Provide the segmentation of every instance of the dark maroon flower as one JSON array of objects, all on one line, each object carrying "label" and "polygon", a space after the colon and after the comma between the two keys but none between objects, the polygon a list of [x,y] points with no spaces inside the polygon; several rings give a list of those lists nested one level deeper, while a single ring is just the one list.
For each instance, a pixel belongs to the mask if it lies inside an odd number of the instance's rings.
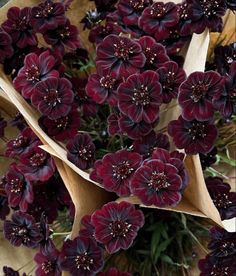
[{"label": "dark maroon flower", "polygon": [[158,68],[157,72],[159,76],[159,81],[162,87],[163,104],[164,103],[169,103],[173,98],[177,98],[178,92],[179,87],[182,82],[186,79],[186,75],[184,70],[183,69],[179,67],[177,63],[172,61],[168,61],[163,64],[160,68]]},{"label": "dark maroon flower", "polygon": [[5,129],[7,126],[7,122],[4,118],[0,117],[0,138],[4,137]]},{"label": "dark maroon flower", "polygon": [[118,121],[119,121],[119,115],[115,113],[111,113],[108,117],[107,120],[108,126],[107,130],[109,135],[111,136],[117,134],[121,133],[120,132],[120,129]]},{"label": "dark maroon flower", "polygon": [[222,88],[222,77],[217,73],[213,71],[206,72],[195,72],[189,75],[187,79],[181,85],[179,89],[178,100],[180,105],[182,109],[182,114],[183,118],[187,120],[191,120],[195,119],[199,121],[206,121],[212,118],[214,113],[214,109],[212,101],[213,97],[221,92]]},{"label": "dark maroon flower", "polygon": [[37,268],[35,272],[35,275],[38,276],[61,276],[62,274],[59,261],[60,252],[57,250],[55,246],[51,247],[48,252],[43,252],[41,251],[36,254],[34,258],[34,260],[37,264]]},{"label": "dark maroon flower", "polygon": [[111,268],[110,268],[105,272],[101,272],[97,275],[100,276],[131,276],[131,274],[127,272],[122,272],[113,267]]},{"label": "dark maroon flower", "polygon": [[24,155],[29,153],[29,152],[35,145],[39,141],[37,137],[31,129],[27,127],[28,128],[24,128],[22,132],[14,139],[9,141],[6,146],[7,148],[5,152],[5,155],[9,157],[15,157],[24,156]]},{"label": "dark maroon flower", "polygon": [[139,122],[143,121],[150,124],[157,120],[159,113],[159,107],[162,102],[161,87],[157,73],[150,71],[146,71],[141,74],[135,74],[129,77],[125,82],[120,85],[117,92],[118,96],[118,106],[120,110],[123,114],[127,116],[135,122],[139,123]]},{"label": "dark maroon flower", "polygon": [[223,75],[229,73],[231,65],[235,60],[236,62],[236,44],[232,43],[233,44],[223,46],[219,46],[215,48],[214,53],[215,54],[214,61],[215,64],[218,72]]},{"label": "dark maroon flower", "polygon": [[193,23],[192,26],[192,31],[199,34],[203,32],[205,28],[209,28],[212,32],[219,32],[221,31],[223,26],[223,22],[221,17],[223,17],[226,11],[226,4],[224,0],[211,0],[207,1],[201,0],[187,0],[189,11],[190,16]]},{"label": "dark maroon flower", "polygon": [[224,183],[222,179],[218,177],[209,177],[205,179],[207,188],[210,195],[213,201],[221,216],[221,220],[230,219],[236,216],[236,193],[234,192],[230,192],[231,187],[228,183]]},{"label": "dark maroon flower", "polygon": [[20,211],[16,211],[12,216],[12,221],[6,220],[4,223],[4,235],[6,239],[10,241],[10,242],[13,246],[17,246],[24,245],[28,247],[37,247],[42,238],[38,225],[35,222],[34,218],[30,215],[26,213],[24,213]]},{"label": "dark maroon flower", "polygon": [[20,112],[16,112],[16,113],[12,119],[11,118],[10,125],[13,127],[17,127],[21,132],[25,127],[26,129],[27,124],[24,118]]},{"label": "dark maroon flower", "polygon": [[27,98],[27,99],[31,97],[32,94],[36,84],[40,81],[45,79],[49,77],[59,77],[59,72],[53,69],[55,65],[55,58],[51,55],[50,55],[49,51],[45,51],[38,56],[37,54],[33,53],[28,54],[25,58],[24,63],[24,67],[20,69],[20,70],[17,76],[14,80],[13,83],[16,89],[22,93],[23,97]]},{"label": "dark maroon flower", "polygon": [[3,63],[6,58],[10,58],[13,54],[13,49],[11,44],[12,42],[12,40],[8,33],[6,33],[1,27],[0,30],[0,63]]},{"label": "dark maroon flower", "polygon": [[155,39],[149,36],[143,36],[139,39],[139,43],[141,46],[146,58],[146,62],[145,67],[152,69],[152,68],[157,69],[159,66],[167,61],[169,61],[169,58],[164,47],[161,44],[157,43]]},{"label": "dark maroon flower", "polygon": [[8,205],[8,200],[6,196],[2,196],[1,193],[1,188],[0,191],[0,218],[1,220],[5,220],[7,216],[10,212],[10,209]]},{"label": "dark maroon flower", "polygon": [[219,110],[224,117],[227,118],[231,117],[232,115],[236,115],[236,61],[234,61],[230,67],[230,71],[227,77],[225,77],[224,81],[225,81],[223,89],[214,97],[213,102],[216,109]]},{"label": "dark maroon flower", "polygon": [[64,52],[66,47],[67,48],[71,50],[75,50],[77,48],[81,47],[78,30],[76,26],[72,25],[71,24],[69,20],[67,19],[66,23],[62,24],[59,24],[57,28],[52,30],[48,30],[44,32],[43,36],[45,40],[48,44],[53,46],[54,50],[59,51],[62,55]]},{"label": "dark maroon flower", "polygon": [[26,47],[27,46],[33,46],[37,45],[37,39],[36,35],[33,30],[30,23],[31,15],[31,8],[27,7],[21,9],[17,7],[12,7],[8,10],[7,15],[8,19],[2,23],[2,27],[11,37],[13,42],[17,47],[22,48]]},{"label": "dark maroon flower", "polygon": [[55,29],[60,25],[64,24],[66,21],[65,12],[65,8],[63,4],[64,3],[54,3],[50,0],[47,0],[43,3],[41,3],[37,6],[32,8],[32,14],[31,21],[30,21],[32,25],[34,30],[38,32],[44,32],[48,30]]},{"label": "dark maroon flower", "polygon": [[140,28],[144,30],[147,34],[154,35],[157,41],[160,40],[167,38],[169,34],[168,33],[168,29],[171,27],[175,26],[178,22],[179,17],[178,19],[177,5],[172,2],[165,3],[161,2],[157,2],[157,3],[152,4],[152,6],[145,8],[139,20],[139,24]]},{"label": "dark maroon flower", "polygon": [[72,85],[68,79],[64,78],[57,78],[51,77],[37,83],[34,89],[34,93],[31,96],[31,101],[34,106],[44,115],[49,117],[49,119],[54,120],[58,119],[58,118],[66,116],[70,111],[74,96],[72,89]]},{"label": "dark maroon flower", "polygon": [[179,35],[182,36],[187,36],[192,34],[193,33],[192,28],[192,22],[189,7],[189,3],[188,5],[187,0],[185,0],[180,3],[176,5],[178,6],[179,20],[178,25],[177,25],[179,29]]},{"label": "dark maroon flower", "polygon": [[169,163],[165,163],[159,160],[155,159],[156,160],[150,160],[147,162],[136,171],[131,181],[131,189],[132,193],[140,199],[142,203],[149,206],[153,205],[161,207],[166,206],[174,206],[178,204],[181,199],[182,180],[178,173],[178,169]]},{"label": "dark maroon flower", "polygon": [[233,11],[236,11],[236,4],[234,0],[226,0],[226,4],[227,8]]},{"label": "dark maroon flower", "polygon": [[97,48],[97,52],[96,63],[98,72],[102,75],[106,75],[110,73],[113,73],[115,77],[121,78],[123,77],[125,78],[135,73],[139,72],[144,65],[146,60],[141,47],[137,42],[126,37],[117,36],[112,34],[108,36],[99,44]]},{"label": "dark maroon flower", "polygon": [[40,249],[43,254],[47,255],[54,247],[54,245],[50,237],[53,232],[50,228],[49,223],[48,225],[48,220],[44,212],[41,215],[40,222],[39,226],[41,235],[42,235],[42,239],[40,242]]},{"label": "dark maroon flower", "polygon": [[104,245],[108,253],[112,254],[122,249],[128,249],[132,244],[137,235],[138,230],[144,225],[144,215],[140,210],[136,210],[134,206],[127,202],[123,201],[119,203],[115,202],[111,202],[104,205],[101,209],[94,212],[91,219],[92,223],[95,228],[95,236],[96,240]]},{"label": "dark maroon flower", "polygon": [[92,98],[95,103],[101,104],[105,102],[106,100],[109,104],[109,105],[113,106],[117,105],[117,95],[116,91],[120,82],[111,74],[109,74],[105,76],[100,76],[97,74],[91,74],[89,78],[86,87],[86,92],[88,96]]},{"label": "dark maroon flower", "polygon": [[40,181],[44,182],[48,180],[54,174],[55,170],[55,164],[52,158],[48,153],[38,147],[39,143],[28,153],[28,154],[21,157],[20,162],[21,162],[18,166],[18,168],[24,175],[27,180],[32,181]]},{"label": "dark maroon flower", "polygon": [[208,167],[209,167],[217,161],[217,156],[216,158],[217,153],[217,149],[215,146],[209,153],[205,154],[200,153],[199,156],[201,163],[202,169],[204,170]]},{"label": "dark maroon flower", "polygon": [[130,195],[130,191],[129,187],[132,176],[137,169],[138,169],[142,162],[142,156],[137,153],[131,152],[125,149],[121,149],[115,153],[107,154],[103,157],[101,164],[96,167],[96,173],[99,178],[102,179],[102,185],[106,190],[110,191],[115,192],[120,196],[126,196]]},{"label": "dark maroon flower", "polygon": [[97,10],[97,8],[95,9],[91,9],[87,11],[85,15],[80,22],[80,23],[84,24],[83,30],[87,29],[91,29],[101,22],[104,19],[105,15],[103,12]]},{"label": "dark maroon flower", "polygon": [[225,258],[231,256],[235,256],[236,252],[236,232],[228,232],[222,228],[221,228],[217,226],[210,229],[210,234],[211,240],[209,244],[208,243],[208,247],[211,251],[210,255],[219,258]]},{"label": "dark maroon flower", "polygon": [[103,267],[103,262],[104,264],[102,253],[102,249],[96,243],[92,238],[78,237],[73,240],[67,240],[64,244],[62,249],[61,258],[61,266],[64,271],[69,271],[72,276],[78,276],[76,275],[85,276],[95,276]]},{"label": "dark maroon flower", "polygon": [[94,237],[94,227],[91,221],[91,215],[85,215],[81,220],[81,224],[82,226],[79,232],[79,236],[82,237],[89,238]]},{"label": "dark maroon flower", "polygon": [[155,148],[162,148],[168,150],[169,150],[170,146],[170,143],[167,135],[160,133],[156,133],[153,131],[152,130],[149,134],[139,139],[134,141],[133,146],[133,150],[144,156],[144,158],[150,157],[150,156]]},{"label": "dark maroon flower", "polygon": [[174,120],[169,123],[168,130],[169,135],[173,137],[173,140],[176,146],[180,149],[185,149],[186,154],[208,153],[212,150],[215,141],[217,137],[217,129],[214,125],[209,122],[200,122],[196,120],[188,121],[184,120],[182,116],[179,116],[178,120]]},{"label": "dark maroon flower", "polygon": [[80,126],[80,115],[76,108],[72,108],[72,110],[67,114],[69,115],[56,119],[57,120],[52,120],[45,116],[40,118],[40,122],[39,122],[41,126],[50,137],[55,137],[56,140],[62,141],[73,138],[77,133]]},{"label": "dark maroon flower", "polygon": [[3,270],[4,276],[20,276],[19,272],[10,267],[4,266],[3,265]]},{"label": "dark maroon flower", "polygon": [[66,146],[67,150],[68,150],[67,157],[69,161],[70,161],[78,167],[83,170],[85,170],[91,168],[94,162],[95,145],[92,141],[91,137],[86,133],[78,133],[73,139],[69,140]]}]

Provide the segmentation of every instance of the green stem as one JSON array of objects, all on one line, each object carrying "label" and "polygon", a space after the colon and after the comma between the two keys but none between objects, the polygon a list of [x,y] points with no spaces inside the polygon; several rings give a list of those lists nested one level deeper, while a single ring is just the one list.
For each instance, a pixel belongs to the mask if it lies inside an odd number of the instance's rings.
[{"label": "green stem", "polygon": [[186,229],[188,233],[194,240],[204,252],[205,254],[209,254],[208,253],[207,249],[203,246],[194,234],[187,228]]},{"label": "green stem", "polygon": [[54,236],[64,236],[69,235],[72,233],[70,232],[58,232],[51,234]]}]

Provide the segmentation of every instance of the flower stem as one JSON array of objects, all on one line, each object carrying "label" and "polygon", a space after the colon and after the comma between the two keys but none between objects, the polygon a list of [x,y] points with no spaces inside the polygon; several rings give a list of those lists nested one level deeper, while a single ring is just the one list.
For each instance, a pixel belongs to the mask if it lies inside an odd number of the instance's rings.
[{"label": "flower stem", "polygon": [[51,234],[54,236],[64,236],[69,235],[72,233],[70,232],[58,232]]}]

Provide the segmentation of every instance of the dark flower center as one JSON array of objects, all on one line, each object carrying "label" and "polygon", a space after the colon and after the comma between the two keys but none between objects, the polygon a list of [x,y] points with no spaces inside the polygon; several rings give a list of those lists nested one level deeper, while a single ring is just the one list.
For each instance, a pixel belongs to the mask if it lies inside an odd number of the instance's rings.
[{"label": "dark flower center", "polygon": [[30,163],[32,167],[39,167],[43,165],[45,163],[46,159],[46,154],[42,153],[38,153],[34,154],[31,158],[30,156]]},{"label": "dark flower center", "polygon": [[50,261],[46,261],[44,262],[43,262],[41,266],[43,271],[44,271],[45,274],[47,274],[51,272],[54,272],[55,270],[55,266],[54,262]]},{"label": "dark flower center", "polygon": [[186,3],[182,3],[179,7],[179,11],[178,9],[180,17],[180,18],[184,20],[185,18],[185,20],[188,19],[188,8],[187,10],[188,4]]},{"label": "dark flower center", "polygon": [[93,155],[93,151],[91,145],[86,145],[88,146],[83,146],[79,149],[78,153],[81,159],[86,160],[87,160],[91,159]]},{"label": "dark flower center", "polygon": [[46,17],[44,18],[50,17],[50,16],[53,12],[53,7],[51,3],[48,3],[39,11],[38,12],[35,16],[38,17]]},{"label": "dark flower center", "polygon": [[24,186],[24,182],[20,180],[22,179],[17,178],[12,179],[10,180],[11,190],[10,189],[11,193],[16,193],[14,194],[21,193],[21,190],[22,192]]},{"label": "dark flower center", "polygon": [[28,29],[29,25],[29,24],[28,20],[26,16],[22,17],[24,18],[20,18],[19,21],[18,19],[14,25],[16,29],[16,30],[20,31],[24,31]]},{"label": "dark flower center", "polygon": [[214,265],[210,274],[212,276],[227,276],[231,275],[229,273],[229,267],[221,267]]},{"label": "dark flower center", "polygon": [[130,0],[129,3],[132,8],[136,11],[141,11],[143,10],[145,6],[145,2],[147,1],[143,0]]},{"label": "dark flower center", "polygon": [[150,183],[149,181],[148,186],[152,188],[157,192],[162,191],[160,190],[165,189],[169,187],[170,185],[167,180],[167,178],[164,172],[161,173],[154,171],[151,176]]},{"label": "dark flower center", "polygon": [[201,139],[199,138],[204,138],[206,135],[206,125],[203,123],[197,122],[193,122],[191,127],[187,130],[192,139],[192,140]]},{"label": "dark flower center", "polygon": [[87,252],[83,252],[85,253],[76,256],[75,261],[77,268],[80,269],[86,270],[90,271],[94,263],[94,259],[89,256]]},{"label": "dark flower center", "polygon": [[166,9],[163,3],[155,3],[152,7],[150,11],[150,15],[154,18],[160,18],[164,16],[166,12]]},{"label": "dark flower center", "polygon": [[120,220],[116,220],[118,221],[114,221],[109,224],[109,228],[111,232],[110,231],[110,235],[115,238],[116,237],[126,237],[127,233],[132,230],[131,229],[132,225]]},{"label": "dark flower center", "polygon": [[58,33],[62,40],[63,39],[68,39],[66,38],[70,37],[70,31],[68,26],[66,26],[58,30]]},{"label": "dark flower center", "polygon": [[192,90],[191,93],[192,91],[191,99],[195,102],[197,102],[205,96],[208,90],[208,85],[203,83],[199,83],[195,85],[192,85],[191,90]]},{"label": "dark flower center", "polygon": [[33,64],[30,68],[26,70],[25,74],[27,78],[28,81],[33,81],[33,82],[41,80],[40,79],[40,73],[39,68],[35,65]]},{"label": "dark flower center", "polygon": [[228,195],[226,194],[218,194],[213,200],[213,201],[216,206],[216,207],[221,208],[227,209],[232,202],[228,199]]},{"label": "dark flower center", "polygon": [[127,45],[124,40],[120,40],[119,42],[113,44],[114,48],[114,55],[119,59],[121,59],[125,61],[129,59],[130,54],[134,53],[133,52],[133,48]]},{"label": "dark flower center", "polygon": [[119,164],[117,165],[112,165],[112,169],[113,177],[120,179],[123,179],[121,180],[128,178],[128,177],[132,172],[134,170],[131,166],[129,162],[130,161],[124,161]]},{"label": "dark flower center", "polygon": [[60,118],[56,120],[56,127],[62,130],[68,129],[67,128],[69,124],[69,118],[67,115],[66,117]]},{"label": "dark flower center", "polygon": [[57,104],[62,102],[61,98],[58,95],[58,90],[54,89],[48,89],[46,90],[47,94],[47,95],[44,96],[44,99],[47,104],[47,105],[55,107]]},{"label": "dark flower center", "polygon": [[19,148],[25,146],[28,142],[28,138],[25,137],[21,135],[19,137],[14,140],[12,144],[14,148]]},{"label": "dark flower center", "polygon": [[16,237],[14,238],[20,237],[22,238],[23,244],[27,243],[31,240],[30,239],[27,235],[28,235],[28,231],[27,228],[26,228],[22,226],[16,226],[12,228],[11,236]]},{"label": "dark flower center", "polygon": [[101,86],[105,88],[106,89],[113,89],[115,84],[116,79],[112,78],[112,76],[108,75],[107,76],[103,77],[105,76],[101,77],[100,82]]},{"label": "dark flower center", "polygon": [[176,83],[176,77],[175,72],[173,72],[169,71],[166,75],[164,81],[163,79],[162,84],[163,90],[165,90],[170,91],[170,92],[174,90]]},{"label": "dark flower center", "polygon": [[236,87],[234,88],[231,90],[230,90],[229,94],[230,100],[234,103],[236,103]]},{"label": "dark flower center", "polygon": [[222,252],[224,256],[228,256],[230,253],[231,252],[234,250],[235,250],[235,246],[234,242],[230,241],[226,241],[222,243],[219,247],[220,251]]},{"label": "dark flower center", "polygon": [[147,63],[153,64],[157,56],[157,52],[156,54],[152,49],[153,48],[148,47],[144,50]]},{"label": "dark flower center", "polygon": [[150,97],[149,93],[148,88],[147,86],[141,85],[142,86],[138,89],[135,88],[133,91],[134,91],[132,99],[134,104],[139,105],[145,106],[149,104],[150,104]]},{"label": "dark flower center", "polygon": [[217,9],[218,9],[220,5],[219,2],[221,1],[215,0],[200,0],[200,4],[203,10],[203,14],[207,17],[215,16],[217,13]]}]

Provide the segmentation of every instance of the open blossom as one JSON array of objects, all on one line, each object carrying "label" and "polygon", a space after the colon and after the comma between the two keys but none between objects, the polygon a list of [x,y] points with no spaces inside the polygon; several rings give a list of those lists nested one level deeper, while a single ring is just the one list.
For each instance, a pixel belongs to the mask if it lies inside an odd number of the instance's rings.
[{"label": "open blossom", "polygon": [[144,65],[146,60],[141,47],[138,43],[133,40],[126,37],[118,36],[113,34],[108,36],[98,45],[97,50],[96,64],[99,74],[104,75],[111,73],[113,73],[115,77],[121,78],[123,77],[127,77],[135,73],[139,72]]},{"label": "open blossom", "polygon": [[230,72],[230,68],[233,62],[236,62],[236,46],[233,42],[232,44],[223,46],[219,46],[214,49],[214,63],[216,66],[218,72],[222,75],[225,75]]},{"label": "open blossom", "polygon": [[201,163],[202,169],[204,170],[208,167],[209,167],[217,161],[217,156],[216,158],[217,153],[217,149],[215,146],[211,151],[205,154],[200,153],[199,156]]},{"label": "open blossom", "polygon": [[146,71],[141,74],[135,74],[131,76],[124,82],[120,85],[117,92],[118,96],[118,106],[120,110],[123,114],[127,116],[135,122],[139,123],[139,122],[143,121],[150,124],[157,120],[159,113],[159,107],[162,102],[161,87],[157,73],[150,71]]},{"label": "open blossom", "polygon": [[115,202],[111,202],[104,205],[101,209],[94,212],[91,219],[92,223],[95,228],[95,237],[97,241],[104,245],[108,253],[112,254],[122,249],[128,249],[132,244],[137,235],[138,230],[144,225],[144,215],[140,210],[136,210],[134,206],[127,202],[123,201],[119,203]]},{"label": "open blossom", "polygon": [[94,226],[92,224],[91,219],[91,215],[86,215],[82,217],[81,222],[81,228],[79,232],[79,236],[81,237],[84,237],[89,238],[94,237]]},{"label": "open blossom", "polygon": [[108,125],[107,130],[109,135],[111,136],[117,134],[121,133],[120,132],[120,129],[118,121],[119,119],[119,115],[115,113],[112,113],[108,116],[107,121]]},{"label": "open blossom", "polygon": [[55,58],[51,55],[49,51],[45,51],[39,55],[35,54],[36,53],[31,53],[26,56],[24,60],[24,66],[22,67],[18,73],[17,77],[14,79],[13,83],[16,90],[20,91],[23,96],[27,99],[31,97],[32,94],[36,84],[40,81],[45,79],[49,77],[59,77],[59,73],[54,68],[56,62]]},{"label": "open blossom", "polygon": [[13,54],[13,49],[11,43],[12,45],[12,40],[8,33],[6,32],[1,28],[0,29],[0,63],[3,63],[6,58],[10,58]]}]

